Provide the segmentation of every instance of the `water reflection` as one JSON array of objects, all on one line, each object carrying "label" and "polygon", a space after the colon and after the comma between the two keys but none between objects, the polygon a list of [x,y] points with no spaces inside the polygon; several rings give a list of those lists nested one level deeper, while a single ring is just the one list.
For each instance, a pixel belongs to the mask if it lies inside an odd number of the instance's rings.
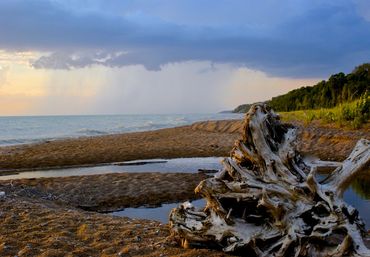
[{"label": "water reflection", "polygon": [[[139,208],[127,208],[121,211],[113,212],[109,214],[116,216],[135,218],[138,219],[147,219],[160,221],[162,223],[167,223],[169,219],[169,214],[172,209],[178,207],[179,203],[174,203],[170,204],[163,204],[159,207],[153,208],[147,208],[143,207]],[[201,199],[190,202],[198,209],[202,208],[204,207],[206,203],[204,199]]]},{"label": "water reflection", "polygon": [[364,173],[357,178],[352,182],[351,187],[355,193],[361,197],[363,199],[370,199],[370,170],[368,170],[368,171]]},{"label": "water reflection", "polygon": [[346,202],[350,204],[358,210],[361,218],[365,223],[366,230],[370,230],[370,170],[366,171],[368,172],[362,174],[361,176],[354,180],[350,186],[345,192],[343,197]]}]

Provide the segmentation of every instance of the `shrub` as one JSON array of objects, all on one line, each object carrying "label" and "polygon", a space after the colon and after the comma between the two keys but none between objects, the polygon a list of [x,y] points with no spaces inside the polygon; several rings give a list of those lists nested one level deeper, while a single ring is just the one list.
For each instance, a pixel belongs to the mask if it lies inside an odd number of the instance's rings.
[{"label": "shrub", "polygon": [[296,120],[301,120],[306,125],[315,120],[319,120],[325,123],[334,123],[341,127],[341,126],[345,126],[350,127],[356,129],[361,128],[365,123],[369,122],[370,116],[370,96],[368,92],[364,92],[366,93],[357,100],[353,102],[341,104],[336,107],[328,109],[321,108],[320,110],[314,110],[298,111],[288,112],[282,113],[282,118],[287,121]]}]

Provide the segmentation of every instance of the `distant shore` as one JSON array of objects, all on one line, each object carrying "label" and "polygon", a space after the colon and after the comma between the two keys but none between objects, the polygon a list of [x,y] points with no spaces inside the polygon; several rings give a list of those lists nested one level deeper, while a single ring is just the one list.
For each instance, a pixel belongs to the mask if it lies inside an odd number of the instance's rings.
[{"label": "distant shore", "polygon": [[[61,140],[28,145],[0,147],[0,174],[16,170],[25,170],[53,168],[72,166],[90,166],[107,163],[145,159],[162,158],[200,157],[219,156],[227,156],[232,148],[235,140],[239,139],[243,124],[241,120],[226,120],[222,121],[211,121],[197,122],[192,125],[144,132],[140,132],[112,135],[100,136]],[[304,154],[314,155],[324,160],[342,161],[350,152],[359,138],[370,138],[370,132],[369,128],[357,130],[348,130],[329,127],[314,123],[304,127],[299,123],[295,123],[299,128],[300,136],[299,150]]]}]

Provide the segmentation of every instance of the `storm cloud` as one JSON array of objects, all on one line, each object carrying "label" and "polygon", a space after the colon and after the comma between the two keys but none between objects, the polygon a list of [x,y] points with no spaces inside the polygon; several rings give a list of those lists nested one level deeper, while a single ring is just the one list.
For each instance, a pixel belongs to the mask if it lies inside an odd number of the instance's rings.
[{"label": "storm cloud", "polygon": [[162,0],[146,1],[137,0],[125,1],[106,1],[90,0],[83,3],[79,1],[37,0],[2,0],[0,4],[0,48],[9,51],[36,51],[46,53],[38,59],[30,61],[33,67],[39,69],[73,69],[96,65],[119,67],[130,65],[142,65],[149,70],[159,70],[164,64],[191,61],[208,61],[216,63],[224,63],[256,69],[277,76],[302,77],[317,77],[340,71],[348,71],[360,63],[369,61],[370,51],[370,7],[366,0],[348,1],[339,0],[325,1],[273,1],[247,1],[237,0],[231,5],[230,1],[191,0],[175,1]]}]

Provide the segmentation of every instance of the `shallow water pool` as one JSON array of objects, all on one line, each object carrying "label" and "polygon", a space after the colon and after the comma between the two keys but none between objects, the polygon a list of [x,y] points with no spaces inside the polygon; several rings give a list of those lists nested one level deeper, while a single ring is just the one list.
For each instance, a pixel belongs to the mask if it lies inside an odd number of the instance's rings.
[{"label": "shallow water pool", "polygon": [[[158,159],[134,161],[113,164],[91,167],[71,168],[63,169],[43,170],[23,172],[4,176],[0,176],[0,180],[28,178],[53,177],[79,176],[86,175],[129,172],[160,172],[165,173],[172,172],[197,173],[199,169],[210,170],[218,170],[222,168],[221,161],[222,157],[202,157],[197,158]],[[364,221],[367,229],[370,229],[370,170],[367,170],[347,188],[344,194],[344,199],[359,211],[360,215]],[[171,209],[177,207],[179,203],[165,204],[157,208],[128,208],[118,214],[113,212],[113,215],[117,215],[158,220],[164,222],[168,222],[168,214]]]},{"label": "shallow water pool", "polygon": [[370,169],[364,173],[355,180],[352,183],[345,192],[343,197],[346,202],[350,204],[354,207],[359,211],[361,217],[365,223],[366,230],[370,230]]},{"label": "shallow water pool", "polygon": [[[139,207],[141,208],[127,208],[121,211],[114,212],[110,213],[111,215],[116,216],[126,217],[140,219],[145,219],[154,220],[158,221],[162,223],[167,223],[169,219],[169,214],[172,209],[178,207],[180,203],[174,203],[170,204],[163,204],[159,207],[151,208]],[[201,199],[197,200],[191,201],[192,205],[199,209],[204,207],[206,203],[205,199]]]},{"label": "shallow water pool", "polygon": [[114,173],[133,172],[156,172],[167,173],[171,172],[180,173],[197,173],[198,169],[213,170],[218,170],[222,168],[221,163],[222,157],[201,157],[197,158],[186,158],[164,159],[156,159],[132,161],[89,167],[68,168],[58,169],[40,170],[19,172],[14,174],[0,176],[0,180],[47,177],[58,177],[75,176],[90,175]]}]

